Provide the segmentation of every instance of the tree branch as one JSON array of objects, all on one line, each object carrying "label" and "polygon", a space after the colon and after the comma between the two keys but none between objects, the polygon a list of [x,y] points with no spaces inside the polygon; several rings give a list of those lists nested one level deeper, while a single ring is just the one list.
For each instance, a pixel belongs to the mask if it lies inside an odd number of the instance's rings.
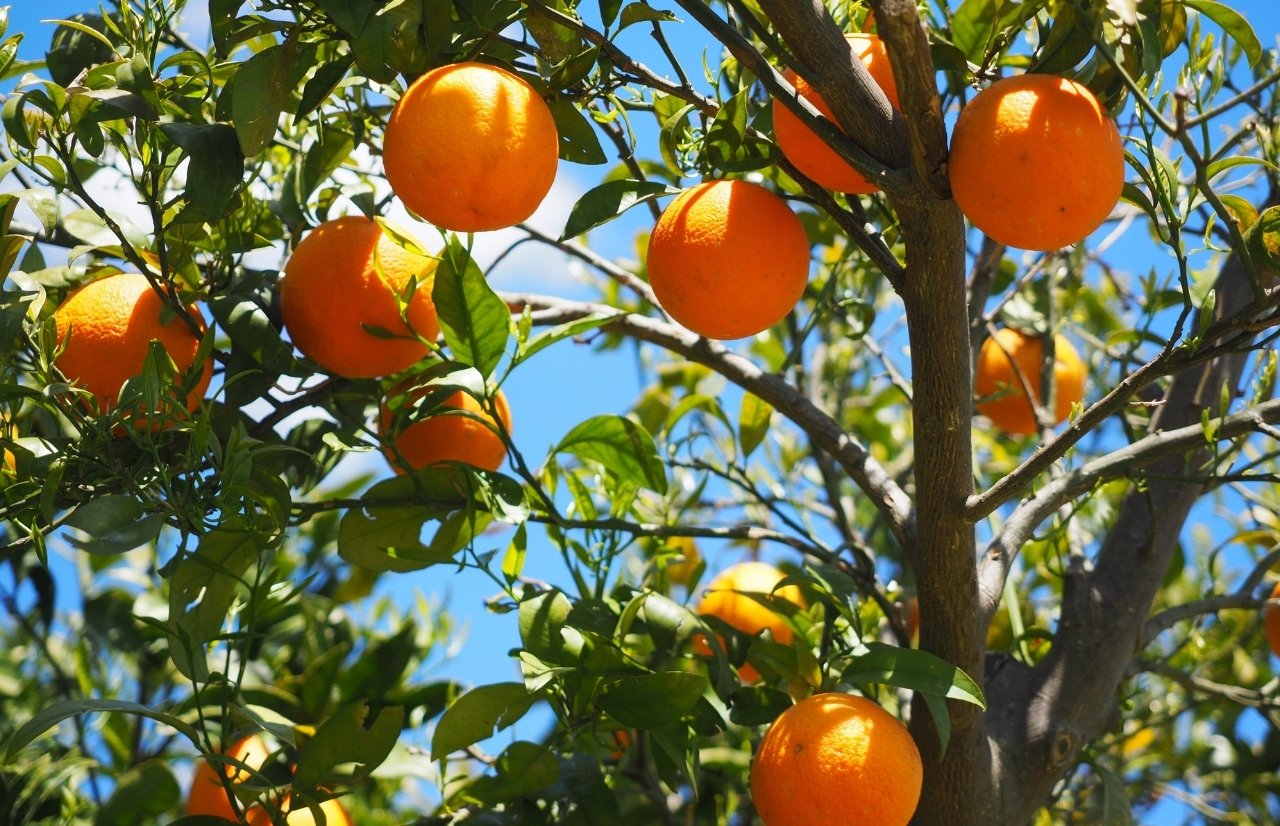
[{"label": "tree branch", "polygon": [[[1040,523],[1061,507],[1104,481],[1134,475],[1133,470],[1161,459],[1204,447],[1206,435],[1204,425],[1195,424],[1172,430],[1153,433],[1131,444],[1068,472],[1041,488],[1034,497],[1021,503],[991,542],[979,565],[981,600],[980,622],[986,626],[999,608],[1004,583],[1020,547],[1027,542]],[[1280,400],[1271,400],[1247,410],[1214,420],[1217,441],[1228,441],[1260,430],[1263,424],[1280,422]]]},{"label": "tree branch", "polygon": [[[988,716],[987,723],[1002,767],[1002,822],[1026,823],[1068,766],[1075,764],[1081,749],[1107,729],[1113,716],[1117,688],[1131,668],[1133,653],[1143,633],[1145,620],[1165,575],[1189,513],[1207,487],[1201,481],[1176,478],[1208,461],[1209,451],[1202,447],[1169,454],[1151,462],[1153,479],[1127,495],[1091,564],[1083,556],[1073,558],[1063,575],[1061,612],[1053,647],[1047,657],[1033,668],[1006,669],[988,684],[988,707],[1009,710]],[[1176,376],[1152,418],[1150,431],[1174,431],[1199,424],[1203,410],[1215,404],[1221,388],[1237,386],[1249,351],[1240,340],[1230,350],[1221,345],[1202,349],[1216,354],[1197,369],[1185,369]],[[1229,258],[1216,284],[1217,298],[1212,319],[1199,318],[1191,328],[1202,331],[1249,312],[1256,299],[1242,262],[1235,256]]]},{"label": "tree branch", "polygon": [[533,308],[535,324],[561,323],[597,313],[616,314],[604,329],[658,345],[691,361],[707,366],[725,378],[767,402],[807,434],[844,469],[887,521],[892,532],[904,549],[915,547],[915,528],[911,500],[860,442],[844,431],[840,424],[789,383],[715,341],[703,338],[682,328],[649,317],[621,312],[609,306],[531,294],[502,294],[510,306]]},{"label": "tree branch", "polygon": [[831,107],[839,129],[802,98],[743,37],[700,0],[677,0],[679,5],[728,48],[731,54],[755,74],[771,95],[786,106],[861,173],[887,193],[906,193],[910,191],[908,140],[901,113],[896,112],[860,60],[854,56],[845,39],[820,0],[764,0],[759,4],[800,62],[795,68]]},{"label": "tree branch", "polygon": [[880,32],[888,51],[911,149],[911,162],[916,178],[934,198],[951,199],[947,165],[949,148],[928,37],[919,17],[915,0],[873,0],[872,4]]},{"label": "tree branch", "polygon": [[1236,608],[1258,608],[1266,598],[1258,598],[1253,593],[1271,568],[1280,558],[1280,549],[1270,552],[1257,562],[1248,576],[1236,591],[1230,594],[1222,594],[1167,609],[1148,620],[1144,626],[1138,649],[1143,649],[1161,633],[1181,621],[1224,610]]}]

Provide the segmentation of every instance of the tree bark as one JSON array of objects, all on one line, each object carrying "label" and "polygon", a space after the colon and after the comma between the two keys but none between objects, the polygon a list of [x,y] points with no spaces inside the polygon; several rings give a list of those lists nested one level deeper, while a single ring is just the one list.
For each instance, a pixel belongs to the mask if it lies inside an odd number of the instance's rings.
[{"label": "tree bark", "polygon": [[[1144,626],[1191,509],[1205,489],[1200,481],[1183,481],[1178,477],[1195,477],[1210,453],[1204,447],[1158,460],[1147,466],[1151,477],[1143,490],[1134,489],[1126,498],[1092,565],[1077,557],[1065,575],[1060,621],[1051,653],[1033,669],[1017,667],[1003,669],[988,683],[988,731],[996,746],[1000,808],[996,823],[1018,824],[1030,821],[1064,771],[1075,763],[1083,746],[1108,730],[1116,716],[1115,697],[1142,640]],[[1175,377],[1151,423],[1151,431],[1164,431],[1200,423],[1202,409],[1215,409],[1222,385],[1237,387],[1248,353],[1233,353],[1184,371]],[[1222,321],[1248,306],[1254,295],[1239,257],[1231,257],[1218,278],[1214,321]]]}]

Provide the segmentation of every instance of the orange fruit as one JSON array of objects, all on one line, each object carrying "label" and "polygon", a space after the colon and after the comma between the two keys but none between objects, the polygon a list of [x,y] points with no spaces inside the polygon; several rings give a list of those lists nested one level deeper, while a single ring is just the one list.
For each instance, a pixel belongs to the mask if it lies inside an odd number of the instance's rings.
[{"label": "orange fruit", "polygon": [[[1024,391],[1023,380],[1039,402],[1042,398],[1041,382],[1043,355],[1043,340],[1011,328],[1002,328],[984,342],[977,358],[975,392],[980,398],[989,397],[977,403],[977,409],[1002,430],[1016,434],[1035,434],[1038,429],[1034,410]],[[1059,335],[1054,338],[1055,425],[1067,419],[1074,404],[1084,398],[1086,368],[1076,350],[1065,337]]]},{"label": "orange fruit", "polygon": [[828,693],[812,696],[787,709],[777,718],[763,738],[754,757],[750,777],[751,797],[764,826],[871,826],[906,826],[918,804],[923,776],[922,758],[905,725],[871,700],[847,694]]},{"label": "orange fruit", "polygon": [[506,228],[529,218],[548,193],[554,180],[558,159],[559,136],[550,109],[534,88],[512,72],[479,62],[462,62],[433,69],[412,83],[395,107],[387,124],[383,146],[384,167],[389,186],[410,210],[438,227],[463,233]]},{"label": "orange fruit", "polygon": [[[385,233],[376,221],[353,216],[327,221],[307,233],[286,262],[280,285],[281,309],[285,328],[297,348],[329,372],[349,378],[374,378],[405,370],[425,356],[430,348],[422,341],[434,341],[440,330],[431,294],[436,261],[401,247]],[[407,325],[401,314],[399,300],[413,280],[418,283],[406,307]]]},{"label": "orange fruit", "polygon": [[[696,613],[717,618],[747,635],[755,635],[769,629],[774,640],[786,646],[793,638],[793,631],[785,618],[745,594],[750,593],[770,595],[790,601],[798,606],[804,606],[804,599],[799,588],[793,584],[773,591],[785,574],[774,566],[758,561],[748,561],[732,566],[719,574],[712,580],[696,608]],[[752,683],[760,679],[759,671],[745,662],[739,669],[739,675],[743,682]],[[696,638],[695,651],[704,657],[713,654],[710,646],[703,638]]]},{"label": "orange fruit", "polygon": [[801,222],[782,199],[760,186],[740,180],[708,181],[681,192],[663,212],[650,237],[647,262],[649,278],[655,294],[670,315],[689,330],[710,338],[734,339],[757,334],[781,320],[798,303],[807,283],[809,263],[809,242]]},{"label": "orange fruit", "polygon": [[[244,783],[253,777],[248,770],[227,764],[214,764],[207,760],[200,760],[193,778],[185,812],[187,816],[206,815],[224,818],[235,822],[239,820],[228,799],[228,791],[219,775],[231,784]],[[271,753],[264,740],[257,735],[249,735],[238,740],[224,752],[227,756],[259,771]]]},{"label": "orange fruit", "polygon": [[[183,320],[171,311],[166,301],[141,274],[120,273],[89,283],[73,291],[54,314],[58,337],[64,348],[56,359],[57,368],[72,382],[94,394],[97,412],[101,414],[114,407],[123,384],[142,373],[152,340],[159,341],[181,375],[191,369],[196,357],[200,339]],[[186,397],[186,409],[193,412],[203,397],[212,377],[212,362],[204,361],[197,384]],[[204,330],[204,318],[193,305],[187,308]],[[158,420],[152,423],[159,427],[163,422]]]},{"label": "orange fruit", "polygon": [[[772,115],[776,140],[783,155],[806,176],[827,189],[854,194],[870,194],[880,189],[856,170],[784,105],[775,100],[772,104]],[[846,36],[853,53],[860,59],[893,106],[899,107],[898,95],[887,51],[881,39],[873,34],[855,33]],[[788,68],[783,75],[796,89],[798,93],[828,119],[834,121],[833,111],[821,96],[801,77]]]},{"label": "orange fruit", "polygon": [[1275,656],[1280,657],[1280,583],[1277,583],[1268,601],[1264,605],[1263,612],[1265,631],[1270,649]]},{"label": "orange fruit", "polygon": [[952,193],[959,207],[975,226],[1001,244],[1031,250],[1053,250],[1081,241],[1101,225],[1119,200],[1124,182],[1124,155],[1120,131],[1091,92],[1080,83],[1056,76],[1031,74],[1003,78],[982,91],[961,110],[952,134],[949,165]]},{"label": "orange fruit", "polygon": [[688,586],[698,565],[702,563],[702,556],[693,537],[683,536],[671,536],[662,541],[670,551],[675,551],[679,555],[668,563],[665,570],[670,583],[674,585],[683,585]]},{"label": "orange fruit", "polygon": [[[286,814],[285,823],[289,826],[315,826],[319,823],[310,807],[300,801],[296,802],[291,797],[286,799],[283,808]],[[319,804],[318,808],[323,813],[325,826],[354,826],[351,817],[336,799],[329,799]],[[246,826],[273,826],[270,810],[258,804],[246,813]]]},{"label": "orange fruit", "polygon": [[[494,429],[499,426],[474,397],[460,390],[443,401],[438,409],[429,412],[429,417],[407,424],[395,433],[395,418],[388,404],[383,402],[379,423],[379,434],[384,442],[392,440],[396,450],[415,471],[442,462],[460,462],[495,472],[506,458],[506,446]],[[509,434],[512,429],[510,410],[505,395],[499,390],[494,397],[494,404],[503,430]],[[393,451],[384,450],[397,475],[405,472]],[[425,387],[410,392],[403,404],[407,406],[427,392]],[[449,408],[471,414],[465,415],[448,412]],[[391,396],[397,395],[400,391],[393,390]]]}]

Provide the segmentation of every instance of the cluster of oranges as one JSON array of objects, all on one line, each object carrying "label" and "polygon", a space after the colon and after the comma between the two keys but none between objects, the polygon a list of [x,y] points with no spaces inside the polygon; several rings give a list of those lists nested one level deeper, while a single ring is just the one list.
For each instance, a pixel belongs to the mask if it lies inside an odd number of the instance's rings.
[{"label": "cluster of oranges", "polygon": [[[952,137],[950,177],[955,200],[974,225],[1004,245],[1049,251],[1081,240],[1101,224],[1118,200],[1123,183],[1123,153],[1117,128],[1086,88],[1063,78],[1027,74],[998,81],[978,94],[960,113]],[[432,70],[410,85],[390,116],[382,150],[388,183],[408,208],[443,230],[474,233],[511,226],[528,218],[547,194],[555,177],[559,140],[550,110],[537,91],[514,73],[468,61]],[[292,251],[279,282],[282,322],[297,349],[336,377],[385,379],[410,369],[433,352],[440,327],[431,295],[437,260],[365,217],[343,217],[316,226]],[[791,311],[806,289],[810,256],[805,228],[784,200],[757,184],[739,180],[706,181],[681,192],[662,213],[651,235],[647,259],[650,283],[665,312],[693,332],[713,339],[738,339],[769,329]],[[856,812],[857,822],[906,823],[919,800],[921,757],[903,725],[869,699],[820,693],[781,714],[759,746],[750,778],[755,805],[767,824],[835,822],[840,812]],[[196,363],[206,322],[193,305],[181,319],[145,276],[121,273],[81,287],[55,312],[62,372],[93,396],[99,413],[115,407],[122,385],[141,372],[153,340],[163,346],[187,392],[179,405],[194,410],[210,384],[211,363]],[[423,405],[428,389],[392,382],[376,424],[397,473],[451,460],[495,470],[505,458],[511,411],[500,391],[484,403],[462,391]],[[1029,434],[1064,419],[1083,396],[1085,371],[1079,356],[1063,337],[1054,339],[1052,411],[1037,419],[1044,369],[1044,339],[1005,328],[985,342],[976,364],[979,410],[1007,432]],[[776,642],[789,644],[794,634],[787,620],[743,593],[769,594],[803,607],[802,594],[774,567],[754,561],[730,568],[713,581],[697,609],[748,635],[768,631]],[[784,106],[774,104],[773,117],[779,148],[801,173],[828,189],[864,195],[878,188],[833,151]],[[204,763],[196,771],[187,812],[235,819],[227,790],[249,779],[250,772]],[[872,34],[850,35],[850,46],[895,107],[897,94],[884,45]],[[269,757],[262,739],[248,736],[229,748],[227,756],[254,769]],[[832,110],[802,78],[787,72],[798,92],[829,118]],[[841,773],[828,798],[811,780],[835,766]],[[310,809],[285,799],[290,824],[310,823]],[[350,824],[339,802],[320,803],[329,823]],[[142,410],[139,420],[159,427],[175,413]],[[250,824],[269,821],[271,814],[259,804],[245,814]],[[746,663],[738,671],[748,684],[761,676]],[[698,651],[710,654],[709,641],[701,638]],[[1063,174],[1084,167],[1090,174]]]},{"label": "cluster of oranges", "polygon": [[[389,119],[383,149],[385,170],[392,189],[409,208],[442,229],[465,232],[501,229],[527,219],[550,190],[556,171],[559,141],[549,106],[527,82],[502,68],[466,61],[429,71],[408,88]],[[296,348],[333,375],[350,378],[381,378],[407,370],[429,355],[440,331],[431,291],[437,261],[364,217],[345,217],[323,222],[299,242],[286,263],[279,286],[282,322]],[[173,362],[179,379],[192,369],[206,323],[196,307],[187,307],[190,323],[169,311],[163,298],[141,274],[117,274],[75,290],[54,314],[62,349],[56,363],[65,376],[93,395],[98,413],[114,408],[123,382],[142,373],[151,341],[158,341]],[[506,442],[500,432],[511,431],[509,407],[499,391],[489,407],[459,391],[414,417],[384,402],[377,426],[389,460],[398,473],[443,461],[459,461],[495,471],[506,456]],[[185,399],[186,410],[193,411],[209,387],[213,364],[205,359]],[[172,421],[173,414],[139,410],[134,419],[157,427]],[[424,394],[396,385],[386,397],[408,405]]]},{"label": "cluster of oranges", "polygon": [[[753,803],[762,821],[769,826],[796,826],[819,823],[838,824],[874,823],[878,826],[906,826],[917,806],[922,785],[923,765],[913,738],[902,723],[870,699],[846,694],[820,693],[791,706],[777,718],[759,744],[752,763],[750,782]],[[698,614],[716,618],[748,636],[768,631],[774,641],[787,645],[795,638],[790,623],[756,598],[769,595],[803,608],[804,599],[796,585],[783,585],[784,573],[766,562],[750,561],[731,566],[713,579],[697,606]],[[755,683],[761,676],[748,662],[738,669],[744,683]],[[712,652],[706,640],[697,638],[694,650],[705,656]]]},{"label": "cluster of oranges", "polygon": [[[1072,81],[1045,75],[1026,75],[1000,80],[978,94],[962,111],[953,133],[950,169],[954,197],[974,224],[1002,243],[1032,249],[1052,249],[1081,240],[1107,217],[1123,186],[1123,156],[1118,130],[1086,88]],[[474,61],[435,68],[409,86],[389,118],[382,149],[387,180],[404,205],[445,231],[472,232],[503,228],[527,219],[548,193],[556,175],[559,139],[551,111],[532,85],[506,70]],[[654,293],[670,316],[692,331],[711,338],[736,339],[762,332],[788,314],[808,286],[809,244],[803,225],[783,200],[759,185],[740,180],[714,180],[688,188],[664,210],[651,235],[646,265]],[[436,260],[389,235],[377,221],[349,216],[325,222],[306,235],[291,254],[280,282],[283,323],[296,347],[327,371],[347,378],[380,378],[407,370],[430,353],[440,329],[430,294]],[[189,320],[174,318],[144,277],[122,273],[75,291],[55,315],[64,349],[57,362],[64,373],[95,396],[99,412],[112,408],[123,381],[140,373],[151,341],[159,340],[181,375],[192,368],[204,322],[193,306]],[[451,458],[496,468],[506,452],[499,430],[510,428],[505,400],[498,395],[487,405],[462,392],[411,418],[385,407],[377,423],[396,470]],[[1008,432],[1033,433],[1037,423],[1025,390],[1038,390],[1040,369],[1021,358],[1036,347],[1002,341],[998,350],[979,358],[978,395],[994,395],[981,409]],[[779,149],[802,173],[829,189],[865,195],[877,188],[776,101],[772,112]],[[850,34],[849,46],[896,107],[897,94],[886,51],[878,36]],[[186,407],[193,410],[208,386],[211,369],[206,361],[187,385]],[[801,77],[786,73],[800,94],[826,115],[830,107]],[[1058,422],[1078,399],[1071,379],[1056,391]],[[485,442],[457,457],[438,447],[441,441]],[[1079,364],[1067,345],[1056,347],[1070,378]],[[155,427],[173,419],[142,410],[140,418]],[[1067,174],[1085,167],[1091,174]]]}]

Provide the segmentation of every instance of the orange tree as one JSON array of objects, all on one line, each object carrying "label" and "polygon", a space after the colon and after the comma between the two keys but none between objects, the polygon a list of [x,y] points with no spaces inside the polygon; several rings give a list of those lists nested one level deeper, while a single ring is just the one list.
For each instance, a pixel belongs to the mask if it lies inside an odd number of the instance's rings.
[{"label": "orange tree", "polygon": [[[1236,4],[1194,0],[675,0],[209,0],[118,0],[62,21],[33,54],[34,32],[0,32],[4,143],[0,249],[0,556],[1,821],[8,823],[170,823],[184,815],[193,765],[220,766],[229,817],[283,820],[344,810],[358,823],[753,823],[752,756],[772,720],[816,692],[860,694],[908,725],[924,771],[912,821],[925,824],[1122,823],[1170,798],[1201,814],[1270,823],[1277,815],[1278,695],[1262,621],[1280,541],[1275,382],[1280,214],[1274,206],[1278,66]],[[426,262],[388,281],[379,254],[359,266],[359,288],[305,291],[358,323],[340,336],[363,354],[394,340],[426,355],[394,376],[339,377],[294,349],[278,301],[287,259],[313,226],[348,215],[380,220],[404,202],[420,213],[526,216],[547,185],[545,162],[509,138],[550,135],[542,104],[553,119],[561,174],[597,176],[555,234],[518,224],[513,243],[552,246],[591,276],[595,298],[495,292],[472,253],[479,234],[403,221],[379,223],[394,259]],[[122,271],[141,274],[164,306],[149,326],[183,324],[201,345],[178,365],[161,342],[95,353],[88,363],[129,376],[110,405],[88,403],[94,376],[71,374],[54,311],[81,285]],[[802,225],[811,258],[801,296],[726,342],[704,338],[665,314],[645,272],[645,238],[673,194],[718,178],[747,181],[757,207],[704,198],[696,232],[664,244],[663,275],[706,331],[794,289],[766,279]],[[436,577],[485,577],[497,595],[486,605],[519,629],[508,681],[425,678],[423,667],[447,658],[456,630],[437,605],[369,595],[425,567]],[[584,419],[554,399],[497,401],[500,385],[570,343],[635,352],[645,383],[632,408]],[[804,599],[737,593],[785,624],[753,634],[695,610],[709,581],[746,554],[781,565]],[[828,775],[770,753],[772,822],[804,819],[787,794],[839,801],[842,783],[905,788],[902,757],[841,759],[869,775]],[[502,443],[499,470],[452,463],[394,473],[398,431],[435,417]],[[1003,75],[1064,77],[1016,86],[1057,90],[970,118],[963,200],[983,205],[972,229],[950,194],[948,133],[955,116]],[[834,194],[802,175],[777,147],[771,121],[781,105],[877,191]],[[1040,339],[993,390],[976,398],[972,367],[983,344],[1004,326]],[[844,35],[874,32],[891,64],[895,106]],[[1079,352],[1084,399],[1059,406],[1057,335]],[[1005,433],[977,407],[1022,399],[1031,433]],[[181,35],[178,14],[208,10],[209,45]],[[638,231],[636,253],[601,246],[607,223]],[[553,421],[552,448],[521,444],[521,422]],[[464,63],[464,82],[406,89],[434,69]],[[873,736],[841,730],[829,740],[875,755]],[[259,736],[269,752],[246,763],[230,746]],[[428,289],[439,331],[408,312]],[[355,253],[343,244],[302,268],[313,271]],[[214,381],[195,410],[184,412],[208,364]],[[392,113],[402,96],[446,109]],[[1123,189],[1116,174],[1111,122],[1123,142]],[[487,740],[533,712],[519,739]],[[391,122],[402,130],[386,167],[383,142]],[[162,404],[163,426],[127,426]],[[363,473],[332,473],[350,455]]]}]

